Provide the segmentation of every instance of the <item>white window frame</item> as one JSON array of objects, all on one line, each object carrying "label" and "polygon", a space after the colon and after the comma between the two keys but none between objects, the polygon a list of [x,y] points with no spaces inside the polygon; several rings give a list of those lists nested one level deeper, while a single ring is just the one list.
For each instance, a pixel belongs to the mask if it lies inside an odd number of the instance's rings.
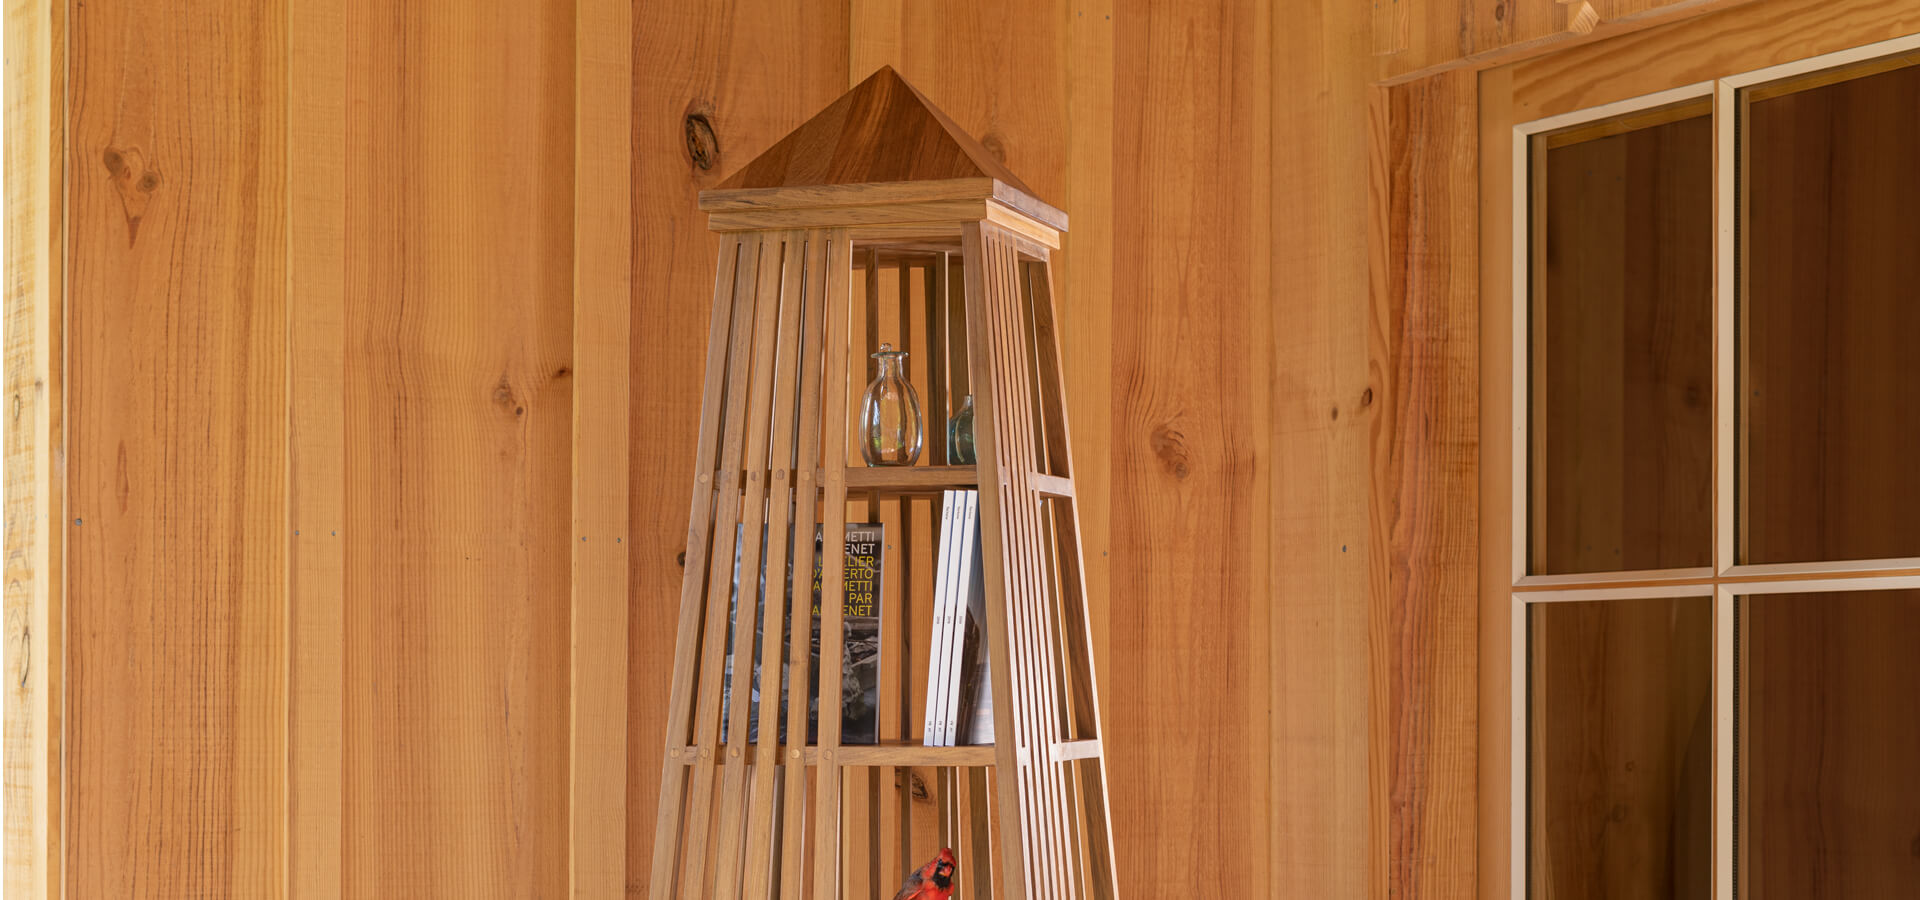
[{"label": "white window frame", "polygon": [[[1753,565],[1739,564],[1736,554],[1736,316],[1738,228],[1735,206],[1741,148],[1737,128],[1746,89],[1822,70],[1920,50],[1920,33],[1687,85],[1587,109],[1516,124],[1512,131],[1512,486],[1510,678],[1510,898],[1528,898],[1530,680],[1528,607],[1537,603],[1665,598],[1712,597],[1713,606],[1713,894],[1716,900],[1734,900],[1735,782],[1735,624],[1739,597],[1765,594],[1920,589],[1920,557]],[[1531,149],[1535,135],[1710,96],[1714,144],[1714,566],[1706,567],[1556,575],[1529,575],[1531,314]]]}]

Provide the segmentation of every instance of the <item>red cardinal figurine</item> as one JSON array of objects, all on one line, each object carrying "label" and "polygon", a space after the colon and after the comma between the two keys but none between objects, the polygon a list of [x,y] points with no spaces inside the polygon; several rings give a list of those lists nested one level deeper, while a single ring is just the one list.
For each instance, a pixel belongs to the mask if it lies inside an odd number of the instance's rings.
[{"label": "red cardinal figurine", "polygon": [[894,895],[893,900],[949,900],[953,892],[953,877],[956,866],[956,858],[951,848],[943,848],[936,857],[908,877],[898,893]]}]

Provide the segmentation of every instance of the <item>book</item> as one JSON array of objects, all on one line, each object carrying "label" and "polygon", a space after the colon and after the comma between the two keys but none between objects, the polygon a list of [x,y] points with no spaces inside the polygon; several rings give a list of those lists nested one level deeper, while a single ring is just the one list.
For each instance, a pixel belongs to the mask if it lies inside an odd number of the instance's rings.
[{"label": "book", "polygon": [[977,691],[977,676],[968,663],[985,660],[984,645],[985,633],[983,582],[981,566],[979,491],[964,491],[962,496],[954,583],[950,588],[954,620],[949,641],[943,650],[949,675],[943,686],[942,731],[938,738],[942,746],[954,746],[967,737],[961,725],[972,708],[973,691]]},{"label": "book", "polygon": [[[885,527],[883,523],[847,523],[844,541],[843,649],[841,686],[841,744],[878,744],[879,678],[881,639],[881,602],[884,572]],[[824,560],[817,537],[813,581],[813,647],[809,691],[809,743],[817,743],[819,706],[822,697],[820,680],[821,606]]]},{"label": "book", "polygon": [[[843,543],[845,558],[843,611],[844,635],[842,661],[842,744],[872,744],[878,742],[878,694],[882,579],[884,575],[885,528],[881,523],[847,523]],[[731,684],[737,655],[746,654],[752,659],[748,743],[759,741],[758,709],[762,690],[758,648],[762,647],[766,592],[764,543],[768,537],[763,527],[762,563],[754,605],[752,643],[741,642],[736,653],[736,636],[744,632],[741,614],[741,531],[737,528],[722,689],[721,742],[727,743],[730,727]],[[821,600],[824,565],[822,529],[816,524],[811,606],[812,613],[807,742],[817,742],[821,637]],[[781,656],[779,716],[781,743],[788,741],[787,700],[790,684],[789,662],[783,649]],[[783,614],[783,633],[792,634],[791,606]],[[789,557],[786,584],[791,584],[792,561]]]},{"label": "book", "polygon": [[955,565],[955,544],[959,491],[950,489],[943,492],[934,582],[935,590],[929,647],[927,687],[924,706],[922,744],[926,746],[938,746],[943,732],[944,721],[941,714],[947,668],[943,651],[952,622],[948,584],[950,575]]},{"label": "book", "polygon": [[[981,551],[977,539],[972,544],[969,561],[962,570],[968,574],[963,603],[964,623],[957,629],[964,637],[956,666],[959,676],[958,702],[949,743],[961,745],[993,744],[995,738],[991,684],[990,655],[987,645],[988,626]],[[969,529],[977,538],[980,525],[976,509]]]}]

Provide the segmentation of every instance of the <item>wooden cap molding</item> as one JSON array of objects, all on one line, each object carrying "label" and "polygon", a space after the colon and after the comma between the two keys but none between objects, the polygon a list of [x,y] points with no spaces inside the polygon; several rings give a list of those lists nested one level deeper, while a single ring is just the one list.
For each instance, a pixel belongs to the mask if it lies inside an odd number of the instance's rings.
[{"label": "wooden cap molding", "polygon": [[722,182],[719,188],[700,193],[700,208],[710,213],[710,226],[715,232],[848,226],[858,236],[903,236],[923,225],[989,220],[1054,248],[1067,224],[1065,213],[1041,200],[982,145],[889,66],[881,68]]}]

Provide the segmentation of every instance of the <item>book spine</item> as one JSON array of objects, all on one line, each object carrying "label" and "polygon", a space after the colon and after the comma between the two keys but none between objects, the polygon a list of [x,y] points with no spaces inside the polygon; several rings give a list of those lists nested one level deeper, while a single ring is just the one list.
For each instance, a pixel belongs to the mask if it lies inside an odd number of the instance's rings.
[{"label": "book spine", "polygon": [[941,522],[935,578],[935,594],[931,637],[929,641],[927,691],[924,707],[922,744],[926,746],[935,746],[942,727],[938,714],[937,700],[943,696],[941,690],[944,670],[939,649],[945,634],[949,595],[946,586],[946,576],[951,565],[954,512],[954,490],[944,492],[941,513]]},{"label": "book spine", "polygon": [[965,679],[962,664],[968,642],[967,615],[968,597],[979,579],[975,562],[978,553],[979,515],[978,491],[965,491],[962,498],[959,530],[960,542],[954,587],[950,588],[953,624],[946,654],[947,666],[951,674],[945,685],[941,741],[944,746],[956,745],[962,683]]}]

